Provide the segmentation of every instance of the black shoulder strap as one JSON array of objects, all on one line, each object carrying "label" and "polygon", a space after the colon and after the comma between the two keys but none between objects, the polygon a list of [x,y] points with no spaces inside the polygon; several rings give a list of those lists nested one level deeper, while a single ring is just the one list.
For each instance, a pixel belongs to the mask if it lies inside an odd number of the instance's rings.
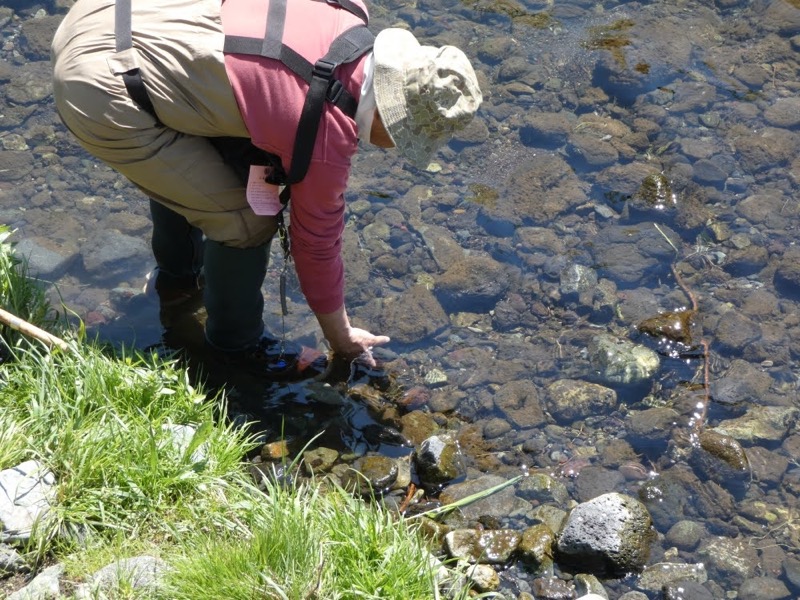
[{"label": "black shoulder strap", "polygon": [[[115,25],[116,51],[120,52],[132,48],[132,19],[131,0],[116,0],[115,9]],[[147,92],[139,68],[134,68],[121,74],[122,79],[130,97],[138,106],[148,112],[155,118],[157,125],[162,126]]]},{"label": "black shoulder strap", "polygon": [[299,122],[293,151],[291,168],[286,183],[295,183],[302,180],[309,166],[325,102],[330,102],[353,119],[357,108],[357,102],[339,80],[334,79],[333,74],[337,67],[355,60],[373,48],[374,36],[366,26],[367,14],[351,0],[326,0],[329,4],[343,8],[360,17],[366,23],[345,31],[333,41],[328,52],[313,65],[283,42],[287,0],[270,0],[265,35],[263,39],[226,35],[223,50],[227,53],[255,55],[278,60],[309,84],[309,88]]},{"label": "black shoulder strap", "polygon": [[317,61],[313,67],[309,90],[306,97],[298,126],[293,152],[291,166],[287,179],[290,184],[302,180],[309,166],[324,106],[326,100],[338,106],[349,116],[354,117],[358,103],[347,93],[345,106],[340,106],[339,101],[345,96],[346,90],[341,82],[333,78],[334,71],[339,65],[351,62],[372,48],[375,36],[364,26],[357,26],[343,33],[335,39],[326,55]]}]

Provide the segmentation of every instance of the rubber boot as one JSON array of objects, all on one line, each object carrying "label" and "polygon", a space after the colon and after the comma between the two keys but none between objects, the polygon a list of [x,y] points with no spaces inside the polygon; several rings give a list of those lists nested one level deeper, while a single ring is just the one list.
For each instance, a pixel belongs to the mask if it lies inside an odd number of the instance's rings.
[{"label": "rubber boot", "polygon": [[226,246],[216,241],[206,240],[204,256],[205,287],[204,300],[207,312],[206,339],[213,348],[224,352],[242,350],[257,343],[261,337],[264,330],[263,315],[264,301],[262,289],[268,262],[269,244],[248,248],[237,248]]},{"label": "rubber boot", "polygon": [[325,354],[271,336],[266,332],[263,320],[264,299],[262,289],[269,256],[269,244],[247,249],[233,248],[207,239],[205,250],[205,302],[207,314],[206,329],[206,340],[214,361],[234,371],[244,371],[255,376],[278,381],[301,379],[317,375],[324,370],[327,360]]},{"label": "rubber boot", "polygon": [[176,278],[197,276],[203,267],[203,235],[200,229],[193,226],[181,215],[154,200],[150,200],[150,209],[153,226],[151,246],[157,265],[162,272]]},{"label": "rubber boot", "polygon": [[175,309],[192,310],[199,307],[202,301],[203,234],[200,229],[191,225],[184,217],[154,200],[150,200],[150,209],[153,225],[153,231],[151,245],[156,262],[156,269],[149,274],[145,286],[145,294],[157,295],[162,309]]}]

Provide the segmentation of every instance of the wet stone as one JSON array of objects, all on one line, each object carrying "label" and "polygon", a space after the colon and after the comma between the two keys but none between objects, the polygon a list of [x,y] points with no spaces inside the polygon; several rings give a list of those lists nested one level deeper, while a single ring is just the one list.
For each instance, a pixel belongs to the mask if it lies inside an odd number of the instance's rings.
[{"label": "wet stone", "polygon": [[749,473],[749,463],[744,450],[740,444],[734,439],[724,434],[709,429],[705,429],[699,434],[700,449],[713,457],[736,473]]},{"label": "wet stone", "polygon": [[779,443],[796,424],[800,412],[797,408],[776,406],[760,406],[756,405],[749,409],[747,413],[740,417],[723,421],[717,426],[717,430],[738,440],[750,443]]},{"label": "wet stone", "polygon": [[518,485],[517,496],[538,504],[553,504],[560,507],[566,506],[569,499],[569,494],[566,487],[563,482],[545,473],[532,473],[523,479]]},{"label": "wet stone", "polygon": [[420,410],[416,410],[405,414],[401,418],[401,431],[403,435],[416,445],[420,444],[435,433],[440,427],[429,413]]},{"label": "wet stone", "polygon": [[655,564],[646,566],[637,580],[637,586],[642,589],[655,592],[660,590],[667,585],[687,581],[693,581],[699,583],[707,581],[708,577],[705,568],[702,564],[690,564],[666,562],[661,562]]},{"label": "wet stone", "polygon": [[50,56],[50,46],[56,30],[63,18],[62,15],[48,15],[40,18],[36,18],[24,21],[21,27],[20,35],[21,39],[21,47],[24,54],[29,60],[38,61],[49,60]]},{"label": "wet stone", "polygon": [[581,571],[599,575],[639,572],[647,562],[653,537],[651,519],[646,507],[636,499],[619,493],[609,493],[580,504],[570,512],[565,526],[559,537],[557,559],[580,567]]},{"label": "wet stone", "polygon": [[548,148],[560,147],[566,143],[567,138],[571,132],[575,121],[574,116],[564,111],[555,113],[549,112],[534,112],[525,116],[520,132],[520,139],[524,145],[529,146]]},{"label": "wet stone", "polygon": [[489,565],[481,564],[475,564],[468,569],[467,575],[477,591],[483,593],[492,592],[496,590],[500,587],[500,579],[496,570]]},{"label": "wet stone", "polygon": [[[506,487],[492,495],[459,508],[465,519],[476,519],[485,516],[504,518],[528,504],[524,501],[517,497],[513,487]],[[447,486],[440,495],[440,501],[444,504],[451,504],[469,496],[479,493],[506,482],[505,478],[494,475],[484,475],[477,478]]]},{"label": "wet stone", "polygon": [[96,232],[88,238],[81,249],[83,264],[89,276],[96,281],[106,282],[124,280],[138,265],[147,264],[151,253],[150,249],[145,241],[140,238],[125,235],[115,231],[105,230]]},{"label": "wet stone", "polygon": [[445,270],[464,257],[464,250],[454,238],[451,232],[445,228],[440,226],[428,224],[420,224],[415,227],[422,237],[428,250],[436,263],[441,269]]},{"label": "wet stone", "polygon": [[[751,195],[736,204],[736,213],[753,225],[765,225],[772,228],[784,228],[786,219],[797,217],[800,213],[800,207],[793,206],[791,200],[779,191],[775,190]],[[792,256],[797,257],[796,253],[786,253],[786,257]]]},{"label": "wet stone", "polygon": [[430,485],[437,486],[453,480],[463,475],[464,471],[464,459],[454,438],[448,435],[435,435],[424,440],[414,454],[417,473],[423,485]]},{"label": "wet stone", "polygon": [[546,525],[542,524],[538,524],[524,530],[518,546],[518,552],[522,560],[535,572],[544,572],[552,568],[556,537],[552,530]]},{"label": "wet stone", "polygon": [[496,303],[507,291],[510,285],[509,273],[502,264],[486,256],[468,256],[453,264],[438,280],[435,285],[434,292],[449,313],[463,311],[467,307],[473,311],[493,308]]},{"label": "wet stone", "polygon": [[[745,241],[746,246],[728,251],[723,267],[725,271],[736,277],[746,277],[757,273],[767,266],[769,259],[769,255],[767,249],[759,245],[751,244],[749,239]],[[732,243],[736,243],[736,236],[733,236]]]},{"label": "wet stone", "polygon": [[570,135],[568,147],[568,152],[573,159],[583,166],[589,169],[596,169],[616,163],[619,158],[619,154],[616,148],[611,144],[604,140],[591,135],[579,135]]},{"label": "wet stone", "polygon": [[693,174],[696,181],[707,184],[716,185],[723,185],[729,174],[725,166],[712,159],[700,159],[693,166]]},{"label": "wet stone", "polygon": [[624,481],[624,476],[618,471],[606,469],[598,466],[587,466],[579,471],[575,480],[575,493],[576,499],[580,502],[585,502],[607,493],[613,492],[620,488]]},{"label": "wet stone", "polygon": [[531,510],[527,515],[533,524],[544,524],[557,535],[560,533],[565,523],[568,514],[566,510],[550,505],[540,505]]},{"label": "wet stone", "polygon": [[760,65],[751,63],[747,63],[741,65],[734,69],[733,76],[746,85],[749,89],[756,89],[760,88],[769,80],[770,74]]},{"label": "wet stone", "polygon": [[682,581],[677,583],[671,583],[664,586],[662,590],[662,596],[663,600],[716,600],[715,596],[705,587],[701,584],[693,581]]},{"label": "wet stone", "polygon": [[35,238],[27,237],[18,242],[16,248],[17,255],[26,257],[30,275],[49,281],[55,281],[61,277],[79,256],[67,246],[60,246],[58,250],[52,250],[39,243]]},{"label": "wet stone", "polygon": [[783,582],[778,579],[771,577],[755,577],[744,582],[739,588],[738,593],[739,600],[787,600],[794,596]]},{"label": "wet stone", "polygon": [[789,459],[778,453],[759,446],[755,446],[745,449],[745,453],[753,475],[754,479],[760,482],[775,485],[779,484],[789,465]]},{"label": "wet stone", "polygon": [[800,587],[800,559],[793,556],[787,556],[784,562],[784,569],[788,580],[794,587]]},{"label": "wet stone", "polygon": [[503,384],[494,395],[494,404],[516,427],[526,429],[542,425],[546,420],[538,389],[535,384],[525,378]]},{"label": "wet stone", "polygon": [[593,575],[580,573],[574,576],[573,582],[580,600],[609,600],[608,595],[603,585],[599,579]]},{"label": "wet stone", "polygon": [[600,414],[611,410],[617,405],[617,397],[614,391],[604,386],[579,380],[561,379],[550,384],[546,391],[546,402],[548,410],[559,422],[571,422],[591,415]]},{"label": "wet stone", "polygon": [[9,134],[2,138],[1,142],[4,150],[15,151],[26,151],[30,149],[25,140],[25,138],[17,134]]},{"label": "wet stone", "polygon": [[577,264],[574,264],[569,266],[560,273],[560,289],[562,296],[576,295],[580,296],[589,293],[588,298],[591,298],[593,290],[597,286],[598,280],[597,274],[592,268]]},{"label": "wet stone", "polygon": [[521,533],[508,529],[487,530],[481,531],[470,529],[459,529],[448,533],[445,537],[445,544],[449,555],[460,560],[465,560],[472,564],[476,563],[485,564],[507,564],[515,552],[521,539]]},{"label": "wet stone", "polygon": [[37,104],[45,100],[51,93],[51,69],[49,60],[26,63],[24,69],[17,69],[5,88],[6,98],[15,104],[24,105]]},{"label": "wet stone", "polygon": [[[600,276],[617,282],[620,286],[639,283],[645,274],[653,272],[673,252],[668,243],[652,227],[652,233],[646,229],[629,227],[627,235],[624,229],[611,226],[599,233],[595,248],[595,261],[603,267],[598,271]],[[678,236],[672,233],[670,239],[680,240]],[[668,229],[660,228],[666,233]]]},{"label": "wet stone", "polygon": [[367,495],[372,493],[381,494],[388,491],[397,478],[399,469],[397,464],[393,459],[383,456],[373,456],[365,456],[354,463],[352,469],[345,474],[342,484],[345,489],[351,490],[362,495]]},{"label": "wet stone", "polygon": [[382,313],[381,324],[382,329],[392,332],[392,340],[402,344],[417,344],[445,330],[450,324],[448,317],[431,291],[425,285],[416,285],[385,301]]},{"label": "wet stone", "polygon": [[532,589],[537,600],[572,600],[576,597],[573,587],[565,581],[559,578],[552,577],[534,579]]},{"label": "wet stone", "polygon": [[539,153],[534,157],[521,163],[505,183],[502,194],[503,200],[493,207],[482,207],[482,212],[492,212],[504,215],[517,225],[530,226],[546,226],[559,214],[567,214],[587,201],[586,190],[568,162],[559,156],[547,153]]},{"label": "wet stone", "polygon": [[750,135],[737,139],[736,147],[741,156],[741,164],[746,171],[753,173],[773,168],[779,165],[785,165],[795,156],[800,146],[800,135],[792,131],[773,127],[765,127]]},{"label": "wet stone", "polygon": [[777,268],[775,272],[773,281],[776,289],[781,295],[794,300],[800,299],[800,253],[795,252],[791,254],[786,254],[783,258],[779,260]]},{"label": "wet stone", "polygon": [[764,115],[765,119],[771,124],[777,127],[792,128],[797,127],[800,123],[800,98],[792,97],[786,98],[779,98],[765,110]]},{"label": "wet stone", "polygon": [[773,381],[769,375],[748,362],[740,359],[734,359],[727,371],[717,379],[711,382],[710,391],[716,405],[725,407],[729,411],[740,414],[745,410],[747,406],[762,404],[764,399],[768,394]]},{"label": "wet stone", "polygon": [[321,447],[308,450],[303,454],[303,466],[306,472],[310,476],[316,474],[325,473],[329,472],[338,459],[339,454],[335,449]]},{"label": "wet stone", "polygon": [[755,322],[739,312],[729,311],[719,318],[714,331],[716,335],[716,342],[725,349],[736,355],[741,355],[743,350],[749,343],[758,339],[761,337],[761,329],[758,323]]},{"label": "wet stone", "polygon": [[724,537],[716,537],[709,539],[703,540],[697,552],[697,556],[704,562],[711,578],[729,581],[737,585],[753,578],[758,564],[758,554],[755,548],[748,544],[747,539],[735,539]]},{"label": "wet stone", "polygon": [[620,384],[636,384],[650,379],[656,372],[660,366],[660,361],[658,356],[655,352],[644,346],[636,344],[628,340],[617,338],[608,334],[601,334],[593,338],[589,346],[589,359],[601,382]]},{"label": "wet stone", "polygon": [[682,550],[690,551],[697,547],[701,539],[705,537],[707,533],[703,524],[695,521],[684,520],[676,523],[667,531],[666,538],[667,542],[677,547]]},{"label": "wet stone", "polygon": [[673,88],[674,93],[670,109],[672,113],[690,112],[700,112],[716,99],[716,89],[711,85],[704,82],[690,81],[676,83]]},{"label": "wet stone", "polygon": [[0,181],[15,181],[27,176],[33,171],[33,163],[34,161],[32,153],[25,151],[5,151],[0,153]]},{"label": "wet stone", "polygon": [[485,439],[495,439],[507,433],[512,430],[512,426],[505,419],[497,418],[492,418],[485,422],[483,430]]}]

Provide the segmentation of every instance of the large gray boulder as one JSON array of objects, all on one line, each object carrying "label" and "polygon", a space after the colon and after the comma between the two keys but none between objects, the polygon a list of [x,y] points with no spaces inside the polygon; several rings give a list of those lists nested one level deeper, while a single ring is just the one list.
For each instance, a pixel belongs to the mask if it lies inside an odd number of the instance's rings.
[{"label": "large gray boulder", "polygon": [[651,517],[645,506],[635,498],[618,493],[609,493],[580,504],[571,511],[557,544],[558,562],[579,567],[581,572],[607,576],[622,576],[629,573],[641,571],[648,559],[654,534]]}]

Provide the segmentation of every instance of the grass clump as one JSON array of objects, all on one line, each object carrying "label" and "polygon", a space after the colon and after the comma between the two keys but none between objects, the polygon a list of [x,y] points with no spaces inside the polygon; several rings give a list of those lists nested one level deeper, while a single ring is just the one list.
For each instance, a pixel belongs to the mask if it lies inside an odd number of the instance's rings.
[{"label": "grass clump", "polygon": [[[85,339],[81,332],[67,333],[72,351],[48,350],[44,344],[25,342],[19,333],[2,327],[0,336],[10,352],[0,367],[0,469],[11,468],[26,460],[36,460],[54,475],[55,485],[49,513],[35,525],[25,550],[32,567],[59,562],[67,566],[65,593],[72,593],[68,584],[86,583],[97,570],[116,561],[144,554],[161,558],[167,566],[159,586],[139,589],[123,576],[114,588],[97,597],[158,600],[251,599],[423,599],[439,597],[428,546],[409,524],[376,504],[368,504],[334,485],[323,488],[313,482],[292,485],[268,476],[257,489],[244,458],[257,446],[246,430],[231,426],[225,416],[225,396],[210,397],[192,384],[184,368],[151,355],[111,351]],[[0,229],[0,305],[43,327],[53,323],[52,312],[36,284],[25,277],[24,264],[13,256],[6,229]]]},{"label": "grass clump", "polygon": [[245,542],[234,537],[200,536],[185,546],[182,557],[170,563],[176,568],[169,577],[165,597],[181,600],[224,597],[232,600],[322,598],[331,600],[353,598],[395,600],[427,599],[436,597],[437,582],[427,546],[408,525],[377,505],[368,504],[337,487],[324,491],[312,484],[287,487],[274,480],[266,480],[266,495],[246,512],[252,534]]}]

